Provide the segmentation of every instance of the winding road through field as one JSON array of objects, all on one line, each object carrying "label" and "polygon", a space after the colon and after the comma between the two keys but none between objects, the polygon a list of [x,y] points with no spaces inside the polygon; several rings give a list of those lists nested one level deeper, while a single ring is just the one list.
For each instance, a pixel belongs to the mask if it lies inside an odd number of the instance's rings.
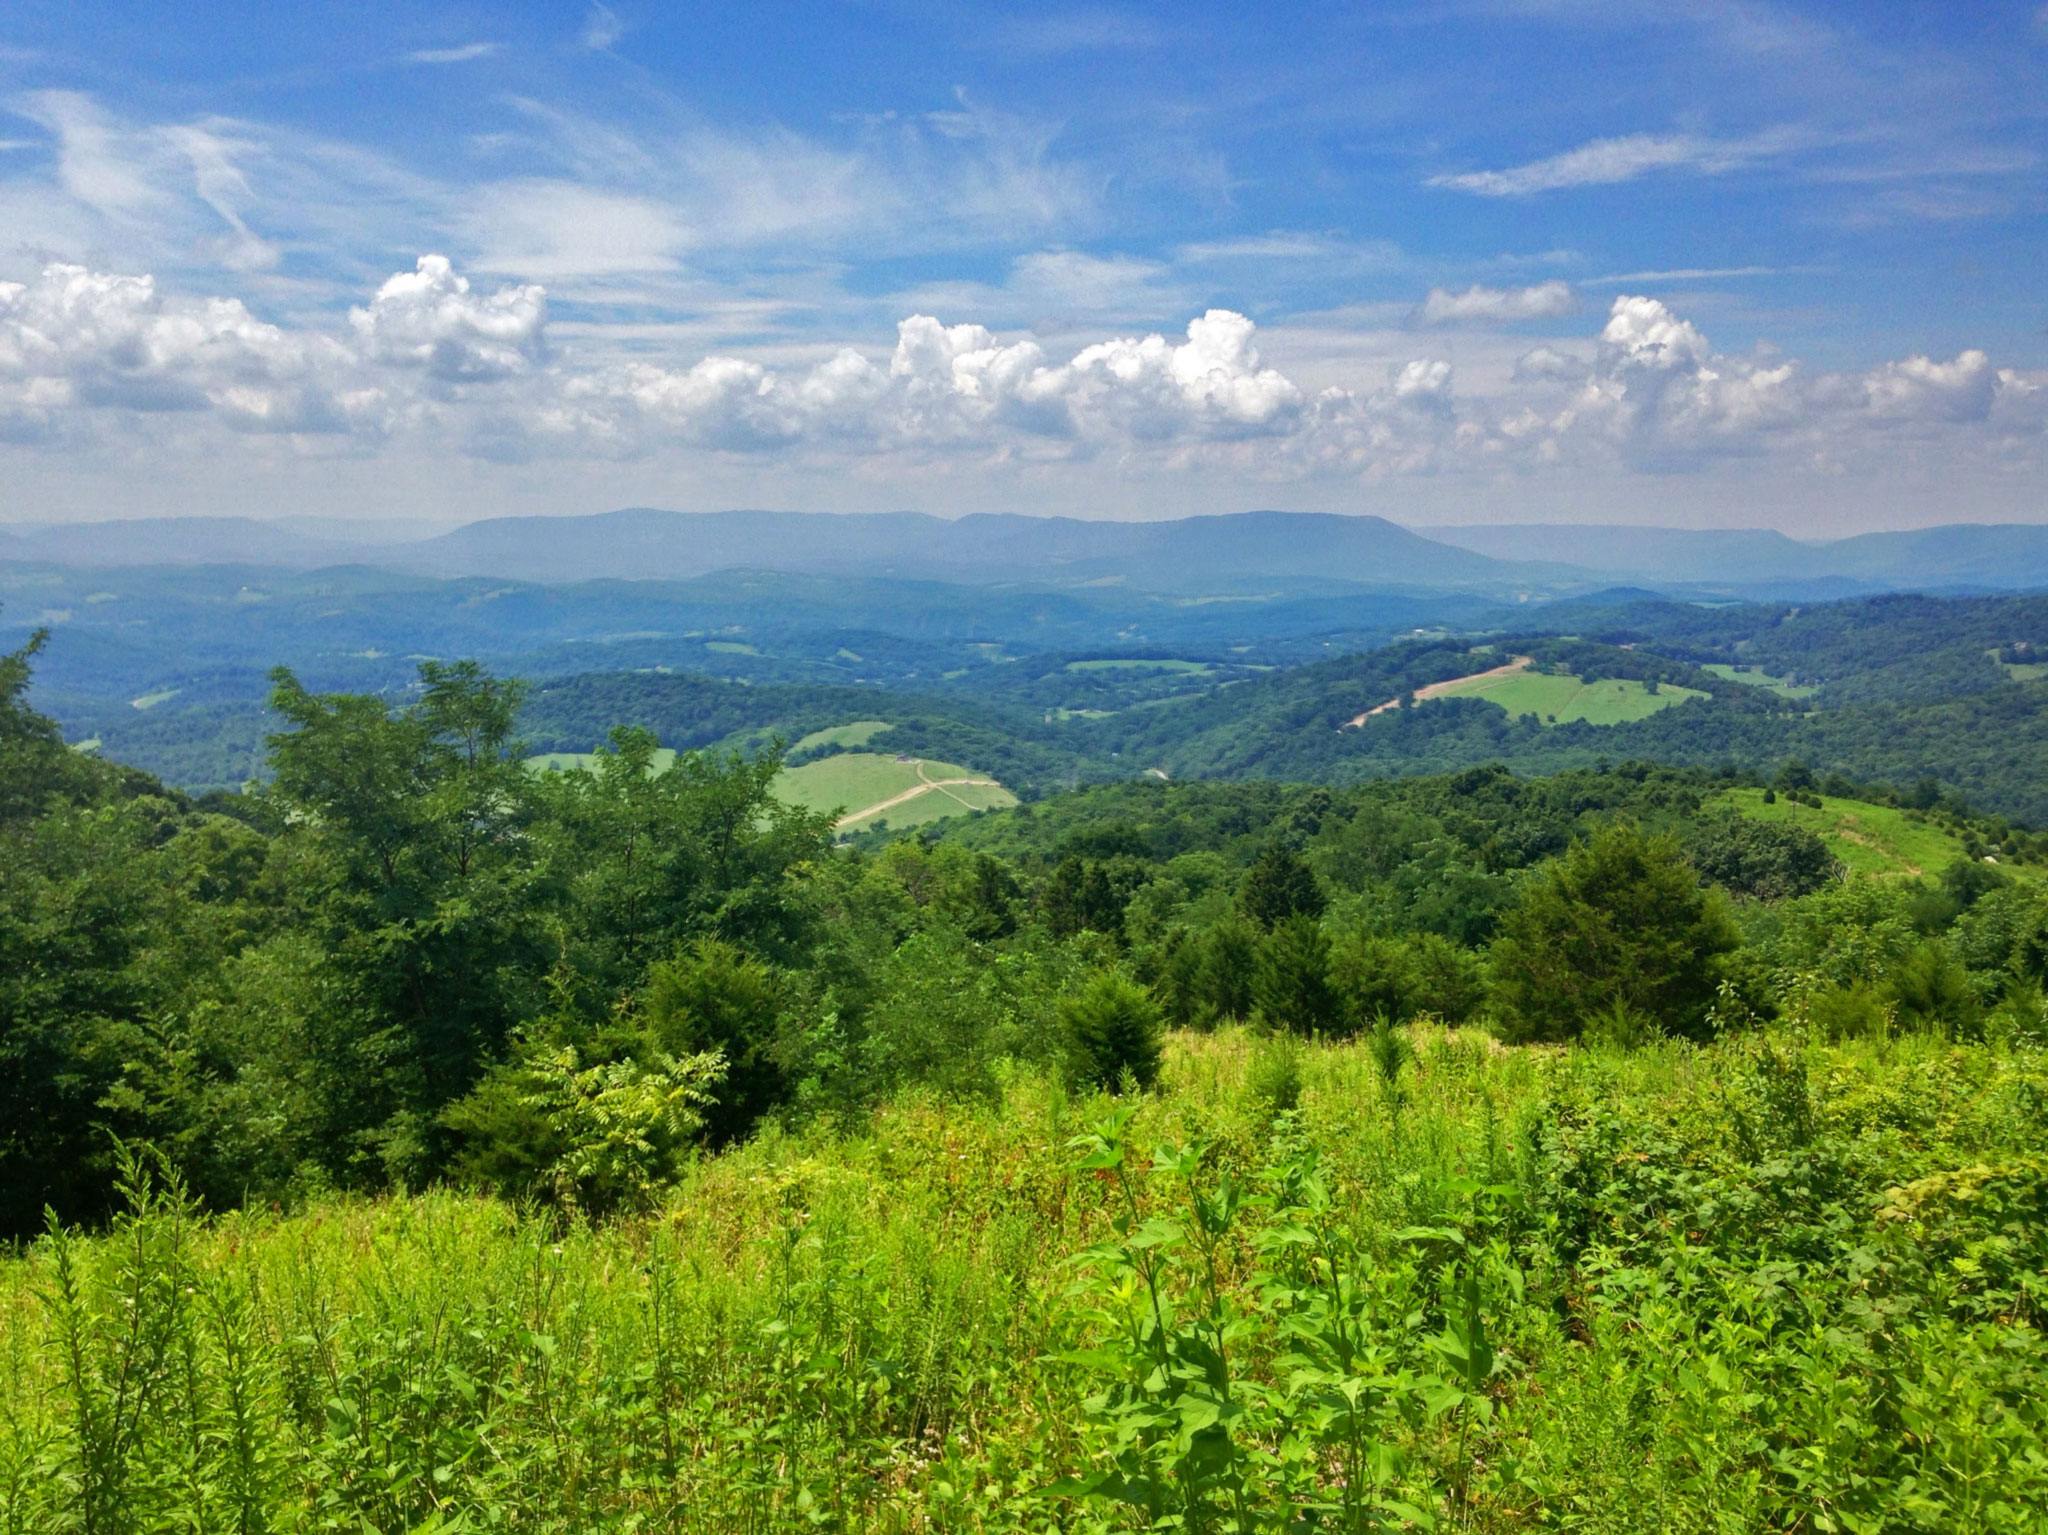
[{"label": "winding road through field", "polygon": [[966,777],[938,780],[931,779],[927,774],[925,760],[919,759],[915,764],[921,781],[919,785],[881,802],[842,816],[835,824],[835,829],[843,829],[856,822],[870,818],[933,791],[944,793],[967,809],[977,808],[949,792],[953,787],[1002,787],[996,779],[981,777]]},{"label": "winding road through field", "polygon": [[[1428,685],[1414,690],[1414,698],[1418,702],[1441,696],[1453,689],[1491,678],[1509,676],[1523,671],[1533,664],[1533,657],[1524,655],[1514,658],[1511,662],[1477,673]],[[1395,698],[1364,712],[1347,722],[1342,728],[1361,727],[1370,717],[1400,708],[1401,698]]]}]

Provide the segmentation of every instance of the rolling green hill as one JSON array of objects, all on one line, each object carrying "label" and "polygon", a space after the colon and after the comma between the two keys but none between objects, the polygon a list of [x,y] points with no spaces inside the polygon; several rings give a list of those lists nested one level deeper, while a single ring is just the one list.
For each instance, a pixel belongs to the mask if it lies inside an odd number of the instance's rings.
[{"label": "rolling green hill", "polygon": [[782,772],[772,790],[782,800],[813,810],[837,813],[836,826],[843,831],[870,829],[885,821],[890,828],[903,829],[974,812],[1016,805],[1017,797],[988,775],[953,763],[872,753],[842,752]]},{"label": "rolling green hill", "polygon": [[1918,813],[1896,807],[1821,795],[1819,808],[1780,796],[1766,804],[1763,789],[1745,788],[1728,790],[1723,799],[1746,815],[1767,822],[1804,828],[1818,834],[1832,853],[1853,873],[1911,877],[1934,874],[1967,857],[1962,838]]},{"label": "rolling green hill", "polygon": [[1674,685],[1657,687],[1653,693],[1645,682],[1616,678],[1588,681],[1572,674],[1543,674],[1526,672],[1451,683],[1434,690],[1437,697],[1474,697],[1500,706],[1512,717],[1533,716],[1545,724],[1585,723],[1596,726],[1609,726],[1642,719],[1685,700],[1710,696],[1704,692]]}]

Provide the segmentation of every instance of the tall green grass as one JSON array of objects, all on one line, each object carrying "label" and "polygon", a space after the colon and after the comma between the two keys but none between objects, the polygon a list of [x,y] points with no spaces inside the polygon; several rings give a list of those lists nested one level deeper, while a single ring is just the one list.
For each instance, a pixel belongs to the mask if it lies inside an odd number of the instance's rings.
[{"label": "tall green grass", "polygon": [[1277,1529],[1892,1530],[2039,1529],[2048,1515],[2042,1336],[2048,1073],[2036,1056],[1912,1037],[1829,1047],[1793,1033],[1626,1051],[1510,1051],[1477,1034],[1421,1028],[1399,1039],[1285,1052],[1238,1033],[1174,1038],[1159,1091],[1121,1105],[1018,1072],[977,1101],[907,1098],[865,1122],[769,1136],[695,1165],[657,1216],[591,1227],[448,1191],[204,1218],[135,1158],[118,1224],[97,1236],[55,1233],[0,1266],[0,1531],[389,1531]]}]

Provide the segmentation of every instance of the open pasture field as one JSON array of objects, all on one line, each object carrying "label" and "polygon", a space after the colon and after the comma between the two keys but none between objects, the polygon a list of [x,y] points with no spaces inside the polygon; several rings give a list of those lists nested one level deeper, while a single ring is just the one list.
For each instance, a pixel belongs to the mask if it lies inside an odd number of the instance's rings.
[{"label": "open pasture field", "polygon": [[890,728],[890,722],[879,720],[861,720],[812,732],[793,743],[790,749],[791,754],[811,751],[827,746],[837,746],[850,749],[867,745],[874,736]]},{"label": "open pasture field", "polygon": [[987,775],[959,765],[920,759],[903,759],[877,753],[843,753],[787,770],[777,778],[774,793],[786,802],[819,811],[838,811],[841,829],[860,829],[885,818],[891,827],[914,826],[983,809],[1002,808],[1016,804],[1016,797]]},{"label": "open pasture field", "polygon": [[1664,683],[1654,695],[1639,681],[1607,679],[1588,682],[1576,676],[1521,671],[1477,677],[1433,687],[1436,697],[1476,697],[1499,705],[1514,717],[1532,713],[1545,725],[1582,721],[1596,725],[1613,725],[1640,720],[1685,700],[1707,696],[1699,691]]},{"label": "open pasture field", "polygon": [[1959,839],[1940,826],[1910,817],[1903,809],[1823,796],[1820,809],[1792,802],[1781,795],[1772,803],[1763,802],[1763,789],[1731,789],[1724,798],[1743,813],[1761,820],[1801,826],[1816,833],[1852,873],[1906,876],[1936,875],[1966,854]]},{"label": "open pasture field", "polygon": [[1803,700],[1811,697],[1819,691],[1818,686],[1794,684],[1784,677],[1773,676],[1751,668],[1741,668],[1727,663],[1713,663],[1702,666],[1701,670],[1724,680],[1767,688],[1789,699]]}]

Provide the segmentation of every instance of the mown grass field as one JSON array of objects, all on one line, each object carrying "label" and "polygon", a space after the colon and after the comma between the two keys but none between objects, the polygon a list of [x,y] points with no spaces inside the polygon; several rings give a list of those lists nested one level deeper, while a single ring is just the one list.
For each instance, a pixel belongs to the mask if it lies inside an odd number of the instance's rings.
[{"label": "mown grass field", "polygon": [[1476,697],[1502,706],[1511,716],[1534,715],[1544,724],[1562,724],[1580,721],[1596,725],[1612,725],[1638,720],[1689,699],[1706,696],[1698,691],[1664,683],[1654,695],[1639,681],[1608,679],[1587,682],[1576,676],[1520,672],[1507,675],[1477,677],[1440,686],[1433,690],[1438,697]]},{"label": "mown grass field", "polygon": [[877,753],[844,752],[784,771],[777,779],[773,791],[786,802],[814,810],[841,812],[841,825],[854,830],[884,819],[891,828],[914,826],[983,809],[1008,807],[1018,802],[1008,790],[991,783],[956,783],[948,780],[987,780],[989,775],[958,765],[934,761],[904,760]]},{"label": "mown grass field", "polygon": [[1816,833],[1852,873],[1905,876],[1936,875],[1966,854],[1959,839],[1940,826],[1912,818],[1902,809],[1822,796],[1820,808],[1794,803],[1781,794],[1773,803],[1764,803],[1762,789],[1733,789],[1723,797],[1745,814],[1766,821],[1798,825]]},{"label": "mown grass field", "polygon": [[876,735],[890,728],[890,722],[878,720],[862,720],[812,732],[797,740],[790,748],[791,754],[809,751],[830,745],[851,748],[865,746]]},{"label": "mown grass field", "polygon": [[0,1262],[0,1530],[765,1531],[1413,1530],[1651,1532],[2039,1530],[2048,1513],[2040,1301],[2044,1065],[2039,1054],[1917,1036],[1833,1046],[1792,1028],[1703,1048],[1509,1050],[1481,1035],[1422,1028],[1384,1049],[1302,1046],[1291,1060],[1241,1032],[1173,1038],[1161,1090],[1120,1104],[1020,1072],[979,1100],[905,1099],[858,1123],[774,1135],[699,1162],[655,1211],[594,1226],[457,1193],[312,1202],[205,1221],[158,1197],[105,1237],[49,1239]]},{"label": "mown grass field", "polygon": [[1731,664],[1714,663],[1702,666],[1700,670],[1729,681],[1768,688],[1789,699],[1802,700],[1814,696],[1819,690],[1817,686],[1793,684],[1784,678],[1769,675],[1753,669],[1740,669]]}]

